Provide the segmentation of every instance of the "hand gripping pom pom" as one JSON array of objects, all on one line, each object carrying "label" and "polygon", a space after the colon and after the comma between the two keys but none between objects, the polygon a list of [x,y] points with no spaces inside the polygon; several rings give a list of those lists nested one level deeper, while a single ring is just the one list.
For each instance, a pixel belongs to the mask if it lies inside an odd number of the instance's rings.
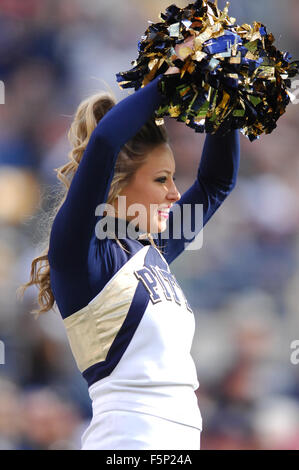
[{"label": "hand gripping pom pom", "polygon": [[[235,25],[235,19],[228,16],[229,2],[222,12],[218,9],[217,4],[206,0],[199,0],[182,9],[174,5],[169,6],[165,13],[160,14],[161,22],[150,25],[139,43],[139,58],[131,63],[135,66],[130,71],[117,73],[117,80],[121,88],[133,88],[138,89],[146,85],[159,75],[165,73],[169,67],[178,67],[179,73],[162,75],[159,85],[163,98],[159,109],[155,111],[157,124],[163,122],[163,116],[170,116],[192,128],[197,132],[224,135],[234,129],[238,129],[252,141],[264,133],[269,135],[277,126],[275,122],[284,114],[292,96],[288,90],[291,86],[291,81],[299,72],[299,61],[290,62],[291,56],[276,49],[273,45],[275,39],[262,23],[254,22],[252,27],[247,24]],[[189,38],[193,38],[193,48],[181,46],[178,55],[175,48]]]}]

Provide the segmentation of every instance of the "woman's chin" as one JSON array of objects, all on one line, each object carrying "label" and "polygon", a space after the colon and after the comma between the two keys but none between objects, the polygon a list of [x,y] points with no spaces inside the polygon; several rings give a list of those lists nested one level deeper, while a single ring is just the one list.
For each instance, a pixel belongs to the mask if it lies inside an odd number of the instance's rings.
[{"label": "woman's chin", "polygon": [[155,229],[156,228],[155,232],[153,233],[161,233],[165,231],[167,227],[167,226],[166,222],[163,221],[162,223],[161,221],[156,225]]},{"label": "woman's chin", "polygon": [[164,232],[167,228],[167,220],[163,218],[163,221],[159,216],[158,220],[152,220],[150,227],[147,227],[147,232],[153,234],[160,233]]}]

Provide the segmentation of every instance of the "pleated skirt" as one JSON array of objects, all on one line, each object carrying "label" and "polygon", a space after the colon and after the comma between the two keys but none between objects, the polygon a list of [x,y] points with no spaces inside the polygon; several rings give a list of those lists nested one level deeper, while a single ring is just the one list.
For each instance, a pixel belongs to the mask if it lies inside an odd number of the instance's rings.
[{"label": "pleated skirt", "polygon": [[82,436],[81,441],[82,445],[81,450],[200,450],[200,444],[201,430],[194,427],[172,421],[145,413],[130,411],[113,410],[94,415],[88,427]]}]

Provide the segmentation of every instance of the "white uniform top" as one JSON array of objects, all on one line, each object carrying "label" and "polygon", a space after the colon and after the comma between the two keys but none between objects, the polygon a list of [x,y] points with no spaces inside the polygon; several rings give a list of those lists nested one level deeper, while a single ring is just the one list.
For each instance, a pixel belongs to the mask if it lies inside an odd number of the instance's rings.
[{"label": "white uniform top", "polygon": [[[190,354],[195,328],[194,315],[183,293],[162,254],[153,245],[143,247],[128,260],[111,279],[100,293],[84,308],[64,319],[70,344],[79,369],[90,383],[89,391],[94,415],[109,410],[139,411],[187,425],[202,429],[202,420],[195,391],[199,386],[194,362]],[[102,379],[93,382],[92,378],[94,374]]]}]

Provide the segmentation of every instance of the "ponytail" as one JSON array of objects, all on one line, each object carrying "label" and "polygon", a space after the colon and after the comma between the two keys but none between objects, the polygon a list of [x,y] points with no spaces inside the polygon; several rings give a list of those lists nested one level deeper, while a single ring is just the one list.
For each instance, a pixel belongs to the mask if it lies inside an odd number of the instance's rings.
[{"label": "ponytail", "polygon": [[[58,201],[48,219],[48,224],[51,226],[58,212],[65,200],[72,180],[77,170],[92,133],[102,118],[116,103],[115,97],[109,92],[99,92],[82,101],[78,107],[75,116],[68,133],[68,139],[72,148],[68,155],[68,162],[55,170],[58,178],[64,185],[62,194],[57,193]],[[129,182],[133,174],[146,161],[146,152],[158,145],[169,142],[165,126],[157,126],[153,116],[121,150],[116,161],[115,169],[108,196],[107,203],[111,204]],[[39,308],[31,311],[37,316],[50,310],[54,307],[55,300],[50,283],[50,267],[48,259],[48,253],[50,237],[50,229],[47,228],[47,236],[45,242],[45,248],[40,255],[33,260],[31,265],[30,280],[16,290],[21,297],[29,286],[35,285],[39,288],[38,299]],[[151,244],[156,246],[152,237],[148,233]],[[119,240],[115,240],[124,249]]]}]

